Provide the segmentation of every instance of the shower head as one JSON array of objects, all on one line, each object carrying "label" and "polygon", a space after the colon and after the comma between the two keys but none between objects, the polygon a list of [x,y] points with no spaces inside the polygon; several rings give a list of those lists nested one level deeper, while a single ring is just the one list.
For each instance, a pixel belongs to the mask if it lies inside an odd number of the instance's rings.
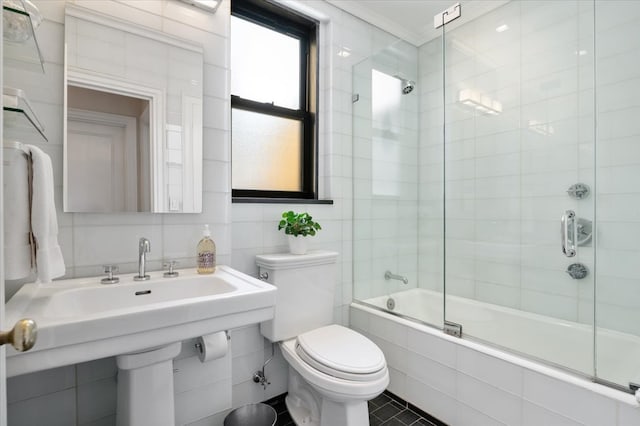
[{"label": "shower head", "polygon": [[406,94],[405,95],[410,93],[414,90],[415,86],[415,81],[409,80],[404,78],[399,75],[395,75],[393,76],[401,81],[401,86],[402,94]]},{"label": "shower head", "polygon": [[415,87],[415,82],[411,80],[401,79],[402,85],[402,93],[404,94],[408,94],[412,92]]}]

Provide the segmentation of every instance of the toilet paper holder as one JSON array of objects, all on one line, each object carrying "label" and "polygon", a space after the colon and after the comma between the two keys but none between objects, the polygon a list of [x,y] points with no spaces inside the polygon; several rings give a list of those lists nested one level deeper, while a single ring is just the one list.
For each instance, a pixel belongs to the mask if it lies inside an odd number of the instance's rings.
[{"label": "toilet paper holder", "polygon": [[[196,342],[194,345],[198,352],[202,353],[203,350],[202,345],[200,342]],[[228,342],[230,339],[230,335],[229,337],[228,331],[225,331],[225,334]]]},{"label": "toilet paper holder", "polygon": [[[227,346],[226,342],[230,341],[230,337],[228,331],[225,330],[224,333],[226,341],[223,348],[218,348],[218,354],[214,349],[214,354],[207,354],[207,348],[204,347],[205,341],[206,336],[202,336],[197,339],[194,345],[198,353],[198,357],[200,358],[201,362],[205,362],[212,359],[216,359],[223,356],[227,353]],[[223,332],[217,332],[209,336],[213,336]]]}]

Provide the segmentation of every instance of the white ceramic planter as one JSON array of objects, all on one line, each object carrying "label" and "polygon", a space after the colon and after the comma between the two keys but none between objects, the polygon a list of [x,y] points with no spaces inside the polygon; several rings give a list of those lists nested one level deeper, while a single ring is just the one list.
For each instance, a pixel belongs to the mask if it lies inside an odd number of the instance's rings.
[{"label": "white ceramic planter", "polygon": [[304,236],[298,236],[288,235],[288,240],[290,253],[299,255],[306,254],[308,245],[308,238]]}]

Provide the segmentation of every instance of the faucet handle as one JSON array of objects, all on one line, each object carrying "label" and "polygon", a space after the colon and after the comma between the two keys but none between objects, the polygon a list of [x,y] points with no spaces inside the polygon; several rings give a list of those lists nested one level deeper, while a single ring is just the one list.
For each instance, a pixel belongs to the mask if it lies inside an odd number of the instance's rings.
[{"label": "faucet handle", "polygon": [[104,271],[107,275],[108,274],[106,278],[101,279],[101,283],[104,284],[112,284],[117,283],[119,282],[119,278],[114,276],[114,272],[115,273],[119,271],[119,269],[117,265],[103,265]]},{"label": "faucet handle", "polygon": [[178,276],[180,272],[174,271],[174,267],[180,262],[174,260],[170,260],[170,261],[163,263],[163,266],[169,268],[169,270],[162,275],[166,278],[173,278]]}]

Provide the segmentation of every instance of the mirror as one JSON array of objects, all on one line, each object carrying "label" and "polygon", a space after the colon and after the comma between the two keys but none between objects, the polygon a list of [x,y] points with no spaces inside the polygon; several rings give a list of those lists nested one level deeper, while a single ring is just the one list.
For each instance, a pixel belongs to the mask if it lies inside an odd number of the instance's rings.
[{"label": "mirror", "polygon": [[199,213],[202,209],[202,151],[203,51],[201,46],[76,6],[68,5],[65,12],[65,43],[66,47],[65,74],[64,173],[63,192],[65,212],[128,212]]}]

